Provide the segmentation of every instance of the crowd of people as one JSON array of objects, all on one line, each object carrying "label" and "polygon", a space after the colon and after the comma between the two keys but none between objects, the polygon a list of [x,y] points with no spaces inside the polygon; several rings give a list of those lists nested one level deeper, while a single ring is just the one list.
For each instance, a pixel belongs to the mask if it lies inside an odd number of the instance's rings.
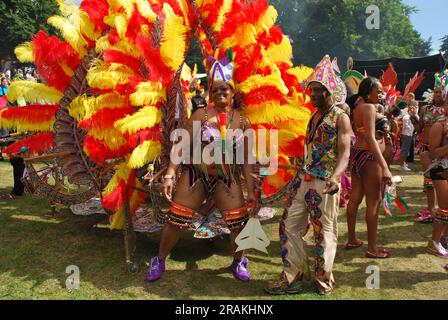
[{"label": "crowd of people", "polygon": [[8,83],[13,80],[24,80],[38,82],[40,81],[40,79],[35,67],[31,66],[30,67],[26,67],[10,68],[7,69],[2,73],[0,75],[1,78],[6,80]]},{"label": "crowd of people", "polygon": [[[371,259],[386,259],[392,257],[392,252],[379,246],[377,239],[378,215],[386,190],[393,182],[390,166],[395,162],[399,164],[402,173],[412,171],[408,165],[419,154],[424,174],[424,188],[427,198],[427,208],[418,213],[416,221],[424,223],[433,222],[433,232],[427,251],[439,257],[448,258],[448,183],[447,179],[448,155],[447,98],[442,87],[435,86],[431,103],[421,107],[412,92],[397,104],[387,109],[385,102],[385,90],[380,80],[368,76],[359,84],[358,93],[343,100],[339,95],[343,82],[332,68],[328,59],[324,59],[316,68],[305,84],[315,111],[307,127],[304,159],[300,159],[300,174],[297,186],[285,208],[279,229],[283,266],[279,280],[269,284],[264,290],[273,295],[299,293],[302,289],[302,282],[308,269],[305,237],[311,225],[313,231],[316,287],[319,294],[328,295],[334,290],[333,268],[338,244],[338,218],[341,208],[346,208],[348,231],[346,250],[354,250],[363,246],[365,242],[357,237],[356,226],[359,208],[364,198],[366,203],[367,243],[365,257]],[[242,135],[235,138],[233,148],[246,148],[244,165],[218,163],[197,165],[182,164],[182,174],[176,182],[179,166],[171,162],[164,177],[164,192],[171,205],[166,225],[163,230],[158,254],[152,258],[146,280],[153,282],[161,278],[166,269],[166,259],[180,238],[181,231],[190,227],[193,216],[206,199],[212,197],[216,207],[221,211],[230,230],[234,257],[231,269],[237,279],[248,282],[250,278],[248,267],[249,261],[242,251],[238,251],[235,241],[251,215],[245,203],[253,203],[256,197],[252,165],[248,163],[248,139]],[[197,90],[191,101],[192,112],[187,127],[193,137],[193,121],[200,121],[203,145],[220,139],[220,127],[224,125],[228,129],[247,129],[251,127],[249,120],[237,106],[233,79],[211,78],[209,101]],[[23,160],[26,149],[19,154],[10,155],[10,161],[14,169],[14,188],[9,198],[21,197],[25,191],[21,180],[25,168]],[[0,96],[5,99],[10,79],[24,79],[37,82],[38,76],[33,68],[24,68],[1,74]],[[247,193],[245,198],[237,167],[241,167]],[[222,114],[226,122],[222,123]]]},{"label": "crowd of people", "polygon": [[[368,76],[360,83],[358,94],[350,96],[345,102],[338,98],[340,79],[336,73],[328,74],[328,61],[322,61],[308,80],[306,86],[313,106],[317,109],[309,123],[306,137],[305,156],[302,160],[298,186],[286,207],[279,228],[283,267],[279,280],[269,284],[264,290],[274,295],[299,293],[302,289],[302,282],[308,269],[305,237],[311,225],[313,230],[314,250],[314,268],[317,292],[324,295],[330,294],[334,288],[333,268],[338,242],[338,217],[340,208],[346,207],[348,230],[348,241],[345,245],[345,250],[353,250],[363,246],[365,242],[357,237],[356,226],[359,208],[364,198],[366,203],[365,216],[368,231],[365,257],[371,259],[387,259],[394,255],[391,250],[380,247],[377,240],[378,214],[384,199],[387,188],[394,183],[390,165],[398,162],[402,173],[411,171],[407,162],[414,162],[419,153],[425,175],[424,189],[428,199],[428,208],[417,214],[416,221],[427,222],[429,216],[434,223],[432,239],[428,244],[428,252],[439,257],[448,258],[448,203],[447,199],[448,189],[447,172],[448,156],[447,97],[443,95],[443,88],[435,86],[432,101],[427,105],[420,106],[413,93],[409,93],[395,105],[387,107],[385,103],[385,91],[380,80]],[[186,166],[174,192],[174,186],[177,167],[171,164],[164,179],[165,195],[171,202],[170,216],[163,232],[158,255],[152,258],[147,280],[151,282],[160,279],[165,271],[165,260],[179,239],[180,231],[190,225],[192,215],[208,194],[213,196],[219,209],[225,213],[225,218],[232,230],[232,244],[250,215],[244,205],[241,188],[237,177],[231,178],[225,173],[232,172],[231,168],[220,168],[215,164],[207,167]],[[250,123],[233,106],[234,87],[232,82],[212,81],[209,105],[198,91],[193,100],[194,110],[189,126],[196,120],[201,122],[203,137],[214,137],[213,131],[218,129],[218,113],[229,113],[227,119],[242,118],[239,122],[229,122],[230,127],[246,128]],[[237,279],[249,282],[248,258],[236,250],[231,269]],[[243,166],[247,178],[248,202],[253,200],[255,191],[250,176],[251,168],[246,162]]]}]

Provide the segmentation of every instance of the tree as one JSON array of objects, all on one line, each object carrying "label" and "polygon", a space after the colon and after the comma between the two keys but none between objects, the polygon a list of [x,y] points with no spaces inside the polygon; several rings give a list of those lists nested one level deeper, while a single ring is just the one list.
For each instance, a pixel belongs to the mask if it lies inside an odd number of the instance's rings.
[{"label": "tree", "polygon": [[405,57],[426,56],[431,50],[431,39],[425,40],[414,28],[410,20],[410,16],[416,9],[410,6],[403,4],[401,0],[378,0],[374,2],[379,7],[379,29],[370,29],[365,25],[370,13],[366,13],[366,9],[372,4],[371,0],[270,0],[279,12],[279,23],[287,34],[291,35],[294,41],[295,62],[314,66],[327,53],[333,56],[338,56],[340,62],[346,61],[349,56],[358,59],[379,59],[394,56],[405,58]]},{"label": "tree", "polygon": [[16,46],[31,39],[41,29],[45,30],[51,34],[55,34],[54,29],[50,28],[47,22],[48,17],[59,13],[59,8],[55,0],[0,0],[0,30],[2,30],[1,37],[0,54],[0,58],[4,58],[8,56],[14,58],[14,50]]},{"label": "tree", "polygon": [[441,39],[442,43],[440,50],[443,54],[446,61],[448,61],[448,34]]}]

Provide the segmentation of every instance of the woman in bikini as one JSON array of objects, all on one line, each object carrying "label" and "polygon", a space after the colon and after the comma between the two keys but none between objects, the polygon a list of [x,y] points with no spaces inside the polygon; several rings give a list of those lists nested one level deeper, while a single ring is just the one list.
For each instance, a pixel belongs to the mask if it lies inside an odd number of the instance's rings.
[{"label": "woman in bikini", "polygon": [[[429,133],[433,125],[438,122],[445,120],[446,111],[444,107],[444,103],[442,94],[442,90],[439,86],[434,89],[433,104],[423,107],[420,111],[420,127],[422,132],[423,144],[423,149],[420,157],[423,169],[423,172],[427,170],[431,162],[431,159],[429,151]],[[426,193],[427,201],[427,209],[420,212],[420,216],[415,221],[426,223],[433,221],[432,215],[435,210],[435,194],[433,184],[431,179],[424,177],[424,192]]]},{"label": "woman in bikini", "polygon": [[[248,141],[240,130],[234,141],[226,141],[233,144],[234,149],[244,147],[244,165],[237,165],[235,159],[229,164],[220,164],[216,162],[210,165],[205,164],[204,158],[200,165],[182,164],[182,173],[178,182],[173,197],[174,185],[174,179],[179,166],[171,162],[164,178],[164,194],[171,203],[171,209],[168,215],[168,221],[163,230],[158,255],[152,258],[151,265],[147,275],[147,280],[151,282],[158,280],[165,271],[165,260],[180,238],[182,230],[190,227],[193,215],[208,197],[212,197],[216,206],[222,213],[231,232],[231,239],[233,247],[234,259],[231,269],[235,278],[248,282],[251,276],[247,270],[248,259],[243,256],[243,252],[236,252],[235,240],[249,217],[239,180],[241,168],[244,175],[248,191],[247,202],[254,202],[254,184],[252,176],[252,167],[248,162],[249,152]],[[218,116],[226,114],[227,129],[240,129],[245,130],[250,128],[250,124],[247,118],[242,116],[240,112],[234,108],[234,88],[231,82],[217,80],[212,83],[210,97],[213,107],[199,109],[189,120],[188,125],[189,136],[197,141],[198,137],[193,137],[193,123],[201,123],[201,136],[199,142],[204,141],[208,144],[215,143],[221,143],[221,137]]]},{"label": "woman in bikini", "polygon": [[[356,143],[352,149],[351,154],[352,188],[353,188],[347,210],[347,219],[349,236],[346,249],[350,250],[362,246],[363,242],[356,237],[355,227],[358,209],[365,195],[366,198],[366,218],[368,233],[368,248],[366,254],[366,258],[378,258],[382,259],[391,257],[391,252],[387,250],[377,247],[377,235],[378,213],[384,194],[385,186],[391,184],[392,175],[382,153],[385,151],[385,144],[379,143],[377,139],[376,125],[377,115],[375,104],[379,103],[383,94],[383,89],[380,80],[370,77],[363,80],[359,88],[359,98],[352,112],[353,126],[356,137]],[[383,135],[380,140],[384,139]]]},{"label": "woman in bikini", "polygon": [[436,122],[431,128],[428,136],[430,157],[433,159],[426,172],[425,171],[425,176],[431,179],[435,189],[437,197],[439,209],[435,212],[434,217],[432,240],[428,244],[428,250],[430,253],[443,258],[448,258],[448,252],[441,243],[442,234],[448,235],[448,175],[448,126],[447,119],[444,120]]}]

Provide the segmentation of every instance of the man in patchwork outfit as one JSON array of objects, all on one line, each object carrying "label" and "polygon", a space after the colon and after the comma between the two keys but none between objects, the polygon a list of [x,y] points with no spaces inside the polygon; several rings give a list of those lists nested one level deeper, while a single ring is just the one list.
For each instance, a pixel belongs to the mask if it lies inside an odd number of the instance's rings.
[{"label": "man in patchwork outfit", "polygon": [[318,293],[326,295],[331,293],[334,287],[333,266],[336,253],[338,232],[337,219],[339,209],[340,191],[340,179],[348,165],[350,155],[351,127],[349,116],[336,105],[345,101],[346,89],[344,83],[337,75],[331,63],[328,54],[318,65],[306,83],[306,88],[309,92],[313,106],[317,108],[308,125],[305,150],[305,155],[298,189],[290,204],[290,209],[286,208],[280,224],[280,239],[283,263],[283,270],[280,280],[268,285],[265,289],[268,293],[275,295],[300,293],[304,276],[308,269],[308,260],[304,238],[307,233],[310,220],[313,229],[314,251],[314,267],[315,279]]}]

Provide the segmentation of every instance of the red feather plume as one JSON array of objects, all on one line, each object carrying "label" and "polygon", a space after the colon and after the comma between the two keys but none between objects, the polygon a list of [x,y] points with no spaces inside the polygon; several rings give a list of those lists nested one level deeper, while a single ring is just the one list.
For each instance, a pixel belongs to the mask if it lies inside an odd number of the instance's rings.
[{"label": "red feather plume", "polygon": [[381,82],[383,86],[384,87],[388,87],[390,86],[395,87],[398,83],[398,76],[392,64],[390,62],[389,65],[387,69],[383,74],[381,78]]},{"label": "red feather plume", "polygon": [[65,73],[60,64],[64,63],[73,70],[79,65],[80,61],[79,54],[66,42],[62,42],[55,36],[48,36],[45,31],[42,30],[37,33],[32,41],[34,57],[37,70],[41,78],[48,86],[53,87],[62,92],[64,92],[65,88],[71,83],[71,77]]},{"label": "red feather plume", "polygon": [[270,86],[265,86],[258,88],[251,91],[244,96],[243,101],[246,106],[255,105],[259,105],[264,102],[278,101],[282,104],[286,104],[288,101],[280,91],[276,87]]},{"label": "red feather plume", "polygon": [[131,69],[136,73],[140,73],[140,66],[141,64],[140,60],[124,54],[118,51],[114,50],[105,50],[104,53],[104,61],[108,63],[119,63],[125,65]]},{"label": "red feather plume", "polygon": [[130,175],[127,182],[123,180],[121,180],[116,188],[107,196],[103,197],[102,202],[103,207],[107,210],[113,212],[118,210],[122,208],[125,200],[123,197],[126,193],[127,200],[131,199],[133,193],[137,192],[137,202],[132,204],[131,209],[131,215],[134,215],[139,206],[143,203],[146,198],[146,194],[133,188],[136,183],[136,172],[137,171],[133,170]]},{"label": "red feather plume", "polygon": [[55,119],[55,115],[57,111],[60,107],[59,105],[26,105],[28,106],[21,107],[9,108],[2,112],[2,118],[15,121],[26,124],[29,123],[40,123],[52,121]]},{"label": "red feather plume", "polygon": [[84,141],[83,147],[86,152],[91,160],[96,163],[102,165],[106,160],[119,158],[124,156],[133,150],[126,144],[116,150],[112,150],[108,147],[101,141],[88,134]]},{"label": "red feather plume", "polygon": [[79,124],[80,127],[86,130],[92,130],[101,131],[109,129],[113,127],[115,122],[135,112],[135,108],[131,106],[121,108],[108,108],[102,109],[97,112],[91,117],[87,119],[80,121]]},{"label": "red feather plume", "polygon": [[50,149],[54,147],[54,134],[51,132],[44,132],[46,133],[41,133],[22,140],[15,143],[11,145],[2,151],[2,153],[7,154],[10,158],[12,154],[19,153],[22,147],[27,147],[30,155],[38,155],[42,154]]},{"label": "red feather plume", "polygon": [[109,10],[109,6],[106,0],[83,0],[80,5],[80,9],[87,13],[90,19],[95,26],[95,31],[104,31],[110,28],[104,21],[104,17],[108,15]]}]

